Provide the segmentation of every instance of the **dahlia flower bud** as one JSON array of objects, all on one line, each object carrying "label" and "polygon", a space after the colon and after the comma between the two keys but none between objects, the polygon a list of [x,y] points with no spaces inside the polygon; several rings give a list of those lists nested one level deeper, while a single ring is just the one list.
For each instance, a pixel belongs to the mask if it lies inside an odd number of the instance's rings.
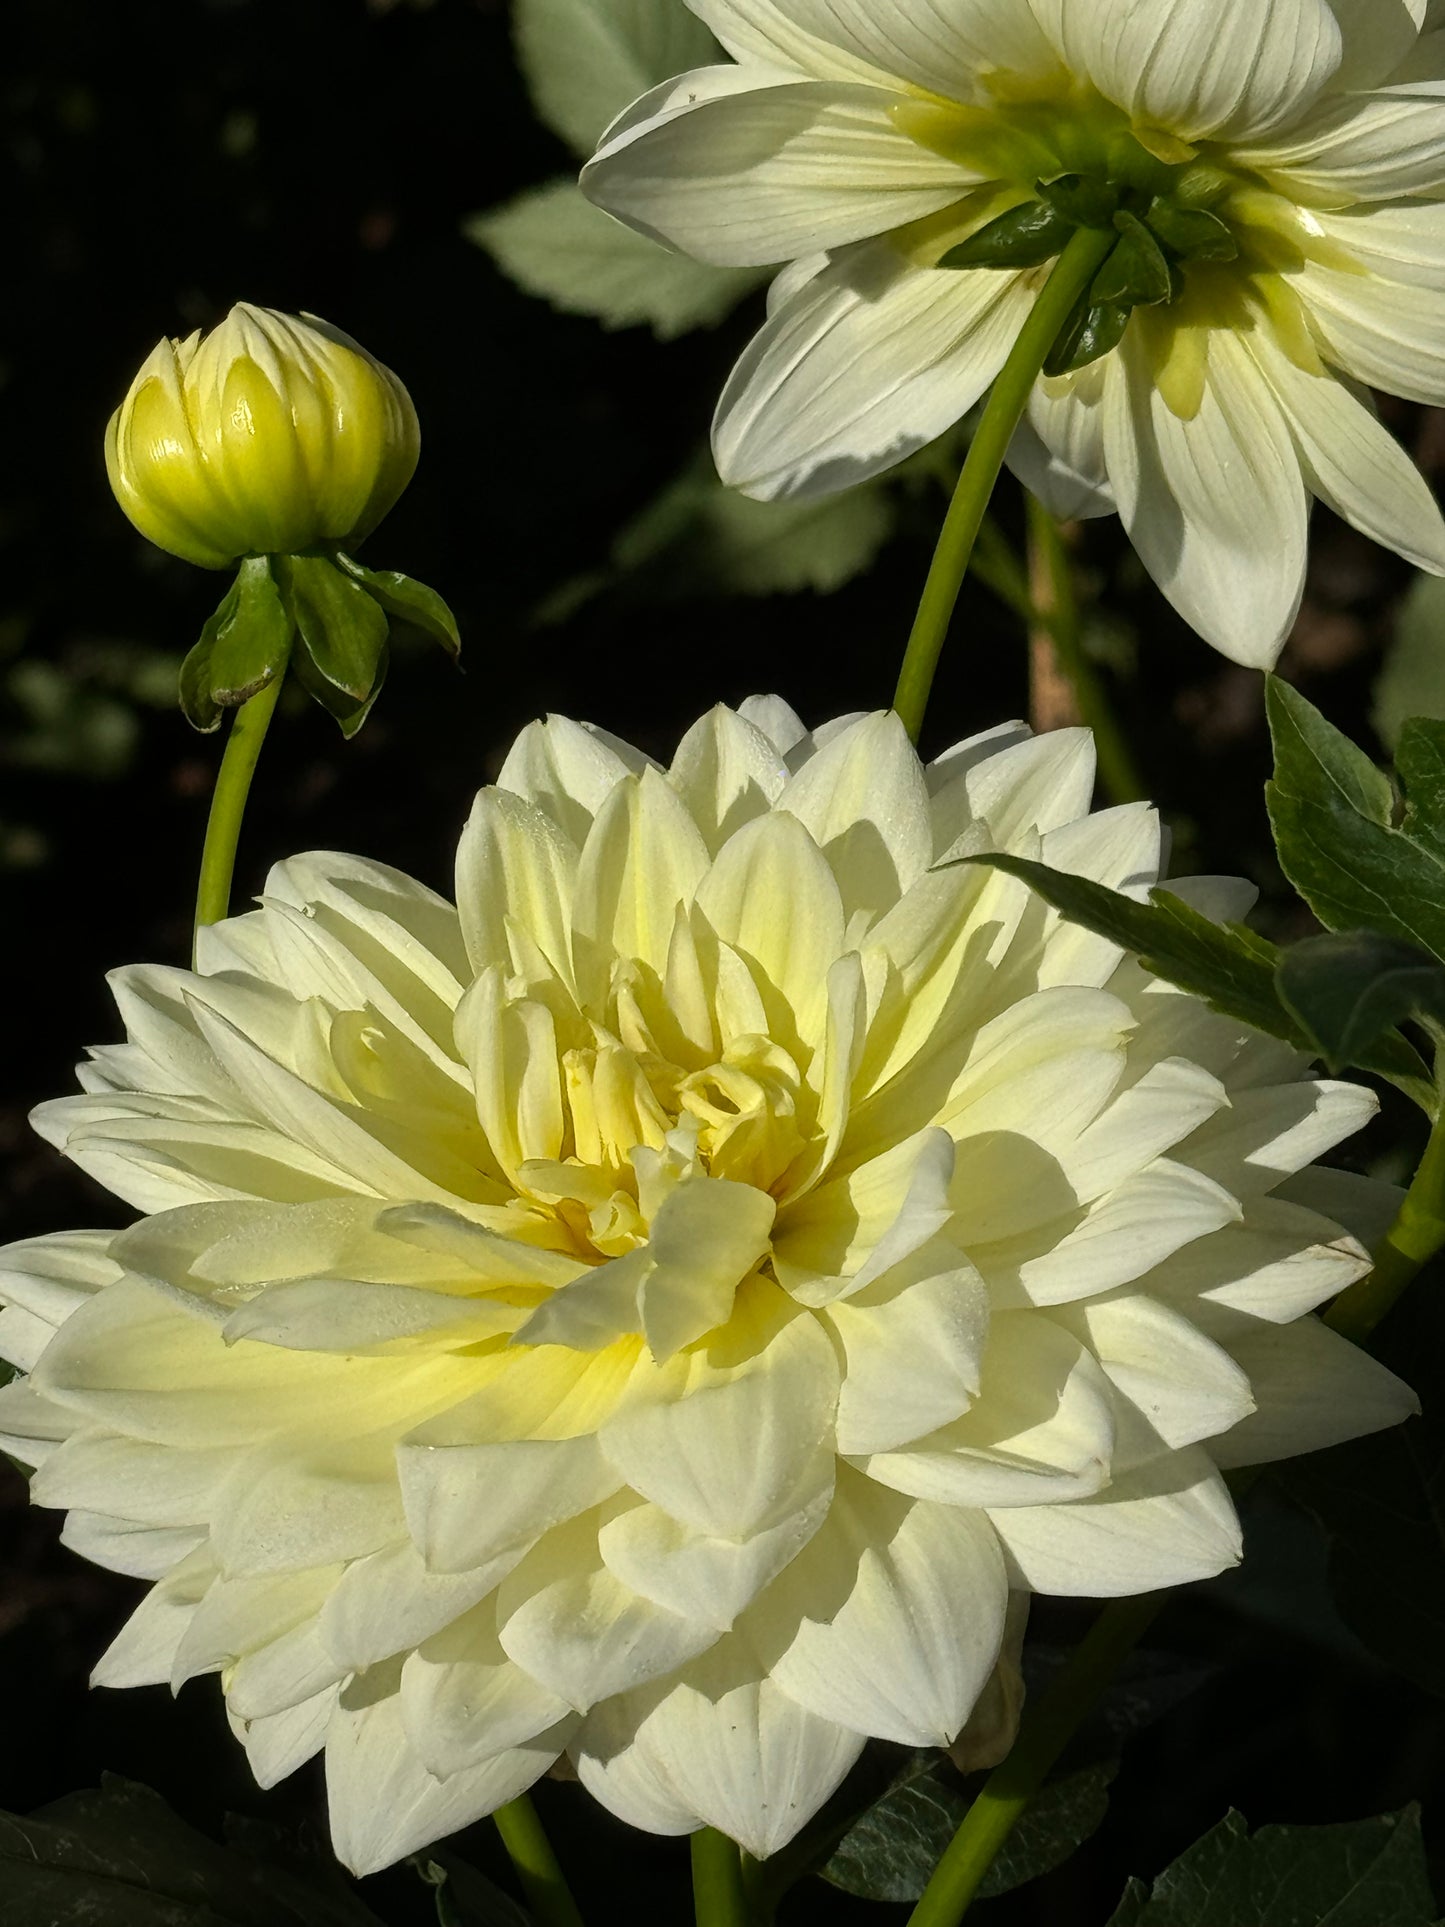
[{"label": "dahlia flower bud", "polygon": [[137,530],[165,551],[209,569],[241,565],[235,581],[181,672],[181,703],[196,728],[215,729],[225,708],[242,703],[294,665],[304,686],[352,733],[364,718],[384,676],[390,623],[399,618],[456,651],[456,624],[438,595],[403,576],[365,571],[342,552],[365,538],[393,506],[411,479],[419,453],[419,425],[402,381],[351,338],[315,316],[294,317],[242,303],[209,335],[158,343],[107,426],[106,468],[118,502]]},{"label": "dahlia flower bud", "polygon": [[290,553],[325,544],[350,546],[371,531],[397,501],[415,472],[420,432],[412,402],[402,382],[347,335],[314,316],[293,317],[242,302],[210,334],[160,342],[140,370],[106,430],[106,462],[111,485],[122,508],[139,532],[162,549],[205,568],[224,569],[246,554]]}]

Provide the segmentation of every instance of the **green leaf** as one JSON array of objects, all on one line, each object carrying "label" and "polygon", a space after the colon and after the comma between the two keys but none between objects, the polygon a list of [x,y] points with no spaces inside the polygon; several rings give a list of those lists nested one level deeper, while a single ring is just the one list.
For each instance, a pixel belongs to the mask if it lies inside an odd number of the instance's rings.
[{"label": "green leaf", "polygon": [[530,190],[498,208],[469,218],[463,225],[465,234],[489,253],[503,273],[529,293],[565,312],[587,316],[614,330],[647,323],[659,340],[670,340],[695,329],[714,326],[766,278],[757,270],[713,267],[674,252],[627,227],[587,201],[573,179],[559,179]]},{"label": "green leaf", "polygon": [[1265,794],[1281,868],[1324,926],[1332,930],[1367,929],[1422,948],[1445,960],[1445,853],[1436,839],[1391,827],[1394,799],[1388,780],[1351,741],[1327,722],[1296,690],[1270,677],[1266,694],[1277,763]]},{"label": "green leaf", "polygon": [[1148,1895],[1134,1882],[1108,1927],[1440,1927],[1428,1879],[1417,1806],[1398,1814],[1334,1826],[1265,1826],[1251,1836],[1242,1817],[1232,1812],[1161,1875]]},{"label": "green leaf", "polygon": [[1445,1350],[1445,1302],[1438,1288],[1409,1292],[1371,1342],[1372,1354],[1424,1391],[1423,1412],[1400,1425],[1277,1467],[1273,1476],[1319,1523],[1328,1537],[1330,1586],[1340,1618],[1385,1666],[1445,1698],[1445,1403],[1433,1365]]},{"label": "green leaf", "polygon": [[[971,1795],[952,1769],[932,1755],[920,1755],[902,1778],[852,1826],[821,1871],[829,1883],[867,1899],[904,1903],[917,1902],[971,1803]],[[1088,1766],[1048,1784],[1037,1797],[994,1862],[979,1892],[991,1898],[1059,1867],[1100,1825],[1108,1809],[1108,1787],[1117,1768],[1112,1760]]]},{"label": "green leaf", "polygon": [[1334,1073],[1360,1061],[1385,1034],[1405,1020],[1429,1020],[1445,1027],[1445,967],[1416,947],[1360,930],[1306,939],[1282,953],[1276,981],[1283,1004],[1298,1020],[1320,1056]]},{"label": "green leaf", "polygon": [[355,704],[369,700],[375,693],[389,630],[386,612],[358,582],[344,571],[327,555],[296,555],[278,559],[283,591],[307,656],[320,676]]},{"label": "green leaf", "polygon": [[238,1846],[220,1846],[181,1820],[155,1792],[109,1775],[99,1790],[72,1794],[28,1817],[0,1815],[0,1919],[56,1927],[287,1927],[380,1927],[380,1922],[331,1862],[262,1859]]},{"label": "green leaf", "polygon": [[539,613],[543,621],[563,620],[599,591],[625,586],[639,598],[664,602],[703,594],[758,595],[801,592],[830,593],[867,567],[892,534],[896,518],[893,498],[885,483],[870,483],[818,501],[758,503],[722,486],[705,453],[667,486],[614,540],[610,570],[564,584]]},{"label": "green leaf", "polygon": [[1099,305],[1117,304],[1126,308],[1168,302],[1174,290],[1172,269],[1157,240],[1138,217],[1125,209],[1114,215],[1114,225],[1121,237],[1094,280],[1090,293],[1092,302]]},{"label": "green leaf", "polygon": [[[1147,905],[1094,882],[1018,857],[990,853],[962,860],[998,868],[1023,880],[1070,920],[1134,953],[1145,969],[1206,1000],[1214,1009],[1309,1052],[1316,1048],[1313,1040],[1281,998],[1276,975],[1282,952],[1243,926],[1214,924],[1166,885],[1153,889]],[[1403,1038],[1391,1034],[1370,1043],[1352,1063],[1390,1079],[1429,1111],[1434,1103],[1433,1083],[1420,1057]]]},{"label": "green leaf", "polygon": [[249,556],[242,560],[235,580],[235,602],[228,597],[212,622],[207,672],[211,701],[223,708],[239,707],[285,672],[295,625],[279,591],[268,556]]},{"label": "green leaf", "polygon": [[240,592],[238,578],[230,586],[218,607],[204,625],[199,638],[182,662],[179,679],[179,700],[183,712],[191,726],[202,733],[210,734],[220,727],[224,712],[211,694],[211,658],[218,630],[232,620],[239,606]]},{"label": "green leaf", "polygon": [[1151,205],[1146,222],[1156,236],[1182,260],[1198,259],[1226,262],[1236,260],[1239,250],[1234,235],[1224,222],[1204,209],[1181,207],[1166,199],[1156,199]]},{"label": "green leaf", "polygon": [[1067,244],[1077,224],[1047,201],[1026,201],[989,222],[961,244],[947,251],[936,264],[942,269],[993,268],[1019,269],[1042,265],[1057,256]]},{"label": "green leaf", "polygon": [[428,639],[437,642],[455,658],[460,654],[461,642],[455,616],[440,594],[425,584],[396,571],[370,571],[345,554],[337,554],[336,563],[345,573],[358,582],[392,619],[418,631]]},{"label": "green leaf", "polygon": [[1127,329],[1131,309],[1120,304],[1097,302],[1087,293],[1075,307],[1046,360],[1044,372],[1051,376],[1074,372],[1111,352],[1121,341]]},{"label": "green leaf", "polygon": [[1421,574],[1403,600],[1393,639],[1374,687],[1372,724],[1384,744],[1393,751],[1407,718],[1445,719],[1445,579]]},{"label": "green leaf", "polygon": [[539,118],[580,156],[589,157],[608,124],[647,90],[691,69],[717,63],[723,57],[712,34],[681,0],[519,0],[514,25],[517,55]]},{"label": "green leaf", "polygon": [[1407,805],[1402,825],[1405,834],[1445,858],[1445,722],[1417,717],[1406,721],[1399,735],[1396,753],[1396,768],[1406,793]]}]

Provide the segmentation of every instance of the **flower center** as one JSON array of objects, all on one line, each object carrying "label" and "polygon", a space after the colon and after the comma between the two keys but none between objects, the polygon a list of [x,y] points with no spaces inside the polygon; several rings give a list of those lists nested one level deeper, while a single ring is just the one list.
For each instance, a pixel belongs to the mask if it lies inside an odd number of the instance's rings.
[{"label": "flower center", "polygon": [[913,101],[894,110],[895,122],[916,142],[968,165],[988,182],[970,201],[982,219],[964,239],[946,248],[934,264],[945,269],[1001,268],[1015,271],[1040,267],[1056,258],[1081,227],[1113,235],[1113,247],[1059,336],[1044,370],[1049,375],[1068,374],[1098,359],[1119,344],[1136,309],[1168,307],[1182,299],[1194,264],[1234,263],[1241,255],[1241,237],[1231,216],[1234,192],[1247,184],[1245,176],[1164,130],[1131,125],[1122,112],[1095,94],[1072,89],[1065,96],[979,108]]}]

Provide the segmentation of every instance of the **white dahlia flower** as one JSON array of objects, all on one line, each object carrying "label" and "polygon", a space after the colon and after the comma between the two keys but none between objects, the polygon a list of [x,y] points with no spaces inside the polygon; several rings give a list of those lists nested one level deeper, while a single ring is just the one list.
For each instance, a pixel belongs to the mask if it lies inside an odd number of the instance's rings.
[{"label": "white dahlia flower", "polygon": [[[789,265],[774,285],[769,318],[738,364],[719,404],[713,440],[722,478],[758,498],[824,494],[889,467],[957,421],[991,384],[1074,223],[1116,234],[1117,245],[1058,353],[1064,371],[1040,380],[1010,461],[1060,515],[1119,514],[1158,584],[1202,636],[1241,662],[1271,664],[1299,606],[1311,495],[1423,568],[1445,573],[1445,528],[1425,483],[1373,413],[1361,382],[1424,403],[1445,404],[1445,35],[1433,30],[1427,0],[688,0],[737,63],[693,71],[643,97],[609,131],[582,181],[591,199],[639,229],[705,261]],[[983,256],[1020,265],[964,265]]]},{"label": "white dahlia flower", "polygon": [[[1413,1403],[1401,1383],[1305,1314],[1368,1268],[1345,1222],[1374,1201],[1367,1181],[1303,1168],[1371,1114],[1373,1098],[1154,980],[999,873],[937,858],[1005,846],[1131,888],[1157,875],[1160,828],[1144,805],[1092,814],[1089,736],[994,730],[922,768],[893,714],[845,718],[812,735],[771,698],[704,716],[665,772],[613,737],[559,718],[524,730],[461,840],[456,908],[406,876],[350,856],[312,854],[277,866],[258,910],[203,931],[199,971],[139,966],[113,979],[129,1040],[93,1054],[79,1095],[40,1108],[40,1132],[144,1215],[130,1230],[44,1237],[0,1252],[0,1345],[29,1375],[0,1395],[0,1428],[78,1552],[156,1583],[95,1672],[110,1686],[217,1675],[258,1778],[269,1785],[324,1746],[336,1851],[358,1872],[381,1866],[511,1799],[562,1756],[615,1814],[661,1834],[715,1824],[761,1856],[793,1836],[844,1776],[868,1736],[943,1746],[963,1729],[999,1658],[1010,1592],[1122,1595],[1215,1574],[1239,1557],[1238,1525],[1219,1467],[1295,1453],[1396,1421]],[[1241,886],[1192,883],[1193,900],[1236,914]]]}]

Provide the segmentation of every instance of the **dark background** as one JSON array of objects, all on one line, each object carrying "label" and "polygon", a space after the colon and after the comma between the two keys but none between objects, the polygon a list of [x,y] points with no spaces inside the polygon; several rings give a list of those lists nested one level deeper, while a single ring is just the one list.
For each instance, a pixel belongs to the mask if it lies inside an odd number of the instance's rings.
[{"label": "dark background", "polygon": [[[373,720],[350,747],[315,707],[284,711],[269,743],[240,854],[238,894],[255,892],[268,861],[302,847],[348,847],[403,866],[445,890],[457,829],[519,724],[557,706],[661,751],[710,703],[777,688],[810,720],[886,702],[942,503],[915,499],[876,568],[832,597],[694,598],[608,591],[560,626],[533,617],[561,583],[602,563],[613,535],[688,460],[756,308],[678,344],[558,315],[513,289],[460,231],[462,218],[568,166],[567,156],[531,116],[499,0],[369,9],[364,0],[6,0],[0,84],[0,202],[7,218],[0,302],[0,1008],[7,1014],[0,1114],[0,1237],[117,1220],[115,1206],[27,1133],[30,1105],[69,1089],[80,1047],[115,1035],[102,972],[136,958],[181,962],[217,741],[192,736],[171,704],[175,668],[225,584],[144,545],[111,502],[99,450],[105,421],[155,340],[215,323],[236,299],[321,314],[354,334],[408,382],[424,428],[420,473],[363,558],[417,575],[447,595],[463,625],[465,674],[424,653],[399,660]],[[1129,1872],[1151,1875],[1235,1803],[1254,1822],[1359,1818],[1431,1793],[1443,1766],[1439,1706],[1374,1664],[1321,1603],[1322,1542],[1266,1490],[1250,1571],[1172,1607],[1155,1642],[1209,1684],[1130,1743],[1106,1827],[1069,1867],[980,1912],[985,1921],[1091,1927],[1106,1920]],[[289,1822],[320,1813],[315,1769],[266,1796],[253,1789],[206,1680],[181,1695],[88,1693],[84,1676],[140,1588],[83,1565],[55,1545],[58,1516],[26,1510],[22,1480],[0,1465],[1,1806],[25,1812],[112,1769],[150,1783],[197,1823],[214,1828],[227,1807]],[[1259,789],[1269,764],[1258,679],[1206,651],[1144,582],[1114,523],[1086,531],[1084,575],[1116,612],[1110,685],[1187,868],[1246,871],[1265,887],[1264,926],[1298,931],[1272,864]],[[1365,739],[1368,691],[1407,570],[1321,516],[1311,593],[1284,667],[1336,721]],[[1028,710],[1025,653],[1014,617],[970,587],[933,701],[932,747]],[[593,1895],[619,1889],[622,1831],[562,1786],[542,1791],[563,1854]],[[642,1842],[648,1918],[677,1918],[686,1846]],[[815,1886],[785,1919],[845,1922],[904,1917]],[[428,1919],[431,1903],[405,1869],[374,1883],[373,1906],[396,1921]],[[1408,1155],[1408,1124],[1391,1113],[1363,1154],[1389,1166]],[[1439,421],[1401,410],[1390,421],[1433,468]],[[1038,1614],[1043,1639],[1073,1637],[1079,1614],[1058,1607]],[[462,1843],[480,1863],[498,1864],[485,1826]]]}]

